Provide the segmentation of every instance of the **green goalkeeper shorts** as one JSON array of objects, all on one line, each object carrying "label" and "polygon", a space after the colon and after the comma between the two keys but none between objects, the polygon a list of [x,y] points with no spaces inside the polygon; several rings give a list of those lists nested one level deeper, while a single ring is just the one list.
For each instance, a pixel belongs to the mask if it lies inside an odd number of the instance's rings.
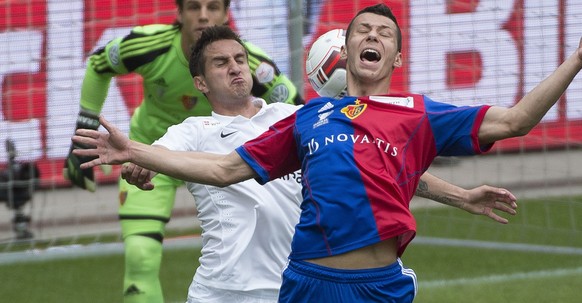
[{"label": "green goalkeeper shorts", "polygon": [[158,174],[151,180],[154,185],[154,189],[149,191],[142,190],[120,178],[119,183],[119,200],[120,206],[118,212],[122,230],[123,237],[134,234],[155,233],[164,234],[165,225],[169,221],[175,200],[177,188],[185,183],[184,182],[164,175]]}]

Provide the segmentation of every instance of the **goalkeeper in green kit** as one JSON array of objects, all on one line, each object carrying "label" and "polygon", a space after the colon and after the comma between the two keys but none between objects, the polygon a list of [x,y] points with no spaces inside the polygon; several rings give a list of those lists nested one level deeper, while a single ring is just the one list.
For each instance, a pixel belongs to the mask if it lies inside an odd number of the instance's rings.
[{"label": "goalkeeper in green kit", "polygon": [[[172,25],[152,25],[135,27],[128,35],[111,41],[90,56],[81,90],[80,110],[76,127],[95,129],[99,127],[98,117],[104,104],[112,77],[130,73],[138,73],[143,79],[144,99],[131,118],[129,138],[149,145],[162,136],[169,126],[180,123],[189,116],[206,116],[210,114],[211,108],[204,94],[195,89],[188,67],[191,46],[197,41],[203,29],[214,25],[227,24],[230,0],[176,0],[178,12],[176,22]],[[125,250],[124,302],[164,302],[159,277],[165,225],[169,221],[177,189],[184,182],[159,174],[151,181],[156,185],[153,191],[143,191],[119,179],[119,214]],[[272,60],[261,50],[251,44],[246,43],[253,80],[252,94],[269,102],[303,103],[301,96],[288,78],[280,72]],[[92,169],[80,170],[79,165],[89,160],[69,153],[65,166],[64,174],[73,184],[90,191],[96,190]]]}]

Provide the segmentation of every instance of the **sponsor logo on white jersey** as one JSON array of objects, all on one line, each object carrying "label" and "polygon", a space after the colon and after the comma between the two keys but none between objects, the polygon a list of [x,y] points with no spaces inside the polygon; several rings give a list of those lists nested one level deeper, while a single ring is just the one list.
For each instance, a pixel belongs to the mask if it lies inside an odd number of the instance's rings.
[{"label": "sponsor logo on white jersey", "polygon": [[212,128],[217,127],[215,126],[222,124],[218,121],[214,120],[204,120],[201,122],[204,129]]}]

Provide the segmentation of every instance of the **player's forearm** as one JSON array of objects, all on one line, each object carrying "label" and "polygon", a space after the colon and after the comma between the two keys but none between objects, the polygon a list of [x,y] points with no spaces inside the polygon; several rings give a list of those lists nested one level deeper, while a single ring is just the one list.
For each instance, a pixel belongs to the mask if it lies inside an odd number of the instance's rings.
[{"label": "player's forearm", "polygon": [[558,100],[582,68],[582,60],[576,52],[558,67],[554,72],[522,98],[516,105],[509,109],[493,107],[488,111],[482,124],[479,131],[479,140],[481,144],[491,143],[502,139],[526,135],[540,122],[543,117]]},{"label": "player's forearm", "polygon": [[577,54],[573,54],[563,63],[549,76],[521,99],[514,107],[517,111],[516,122],[520,124],[521,131],[518,134],[526,134],[541,121],[543,117],[549,110],[559,99],[582,68],[582,61]]},{"label": "player's forearm", "polygon": [[222,187],[248,179],[254,176],[254,173],[246,163],[234,152],[228,155],[221,155],[201,152],[183,151],[173,151],[163,148],[158,148],[130,140],[128,151],[129,157],[129,161],[143,167],[184,181],[218,186]]},{"label": "player's forearm", "polygon": [[447,205],[460,208],[463,203],[465,190],[464,189],[438,178],[427,172],[422,175],[416,190],[415,195],[425,198]]},{"label": "player's forearm", "polygon": [[107,96],[112,76],[105,74],[97,74],[90,64],[87,67],[81,88],[81,94],[80,105],[82,109],[87,110],[97,115],[101,112],[103,106]]}]

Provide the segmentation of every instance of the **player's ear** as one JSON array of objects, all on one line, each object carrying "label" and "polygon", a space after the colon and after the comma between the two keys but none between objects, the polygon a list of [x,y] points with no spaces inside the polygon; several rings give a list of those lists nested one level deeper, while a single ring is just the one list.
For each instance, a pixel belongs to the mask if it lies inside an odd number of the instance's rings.
[{"label": "player's ear", "polygon": [[343,59],[347,59],[347,51],[345,45],[342,45],[340,51],[340,58]]},{"label": "player's ear", "polygon": [[204,78],[201,76],[195,76],[193,79],[195,87],[200,91],[205,94],[209,91]]},{"label": "player's ear", "polygon": [[394,68],[398,68],[402,66],[402,53],[400,52],[398,52],[395,58],[395,60],[393,66]]}]

